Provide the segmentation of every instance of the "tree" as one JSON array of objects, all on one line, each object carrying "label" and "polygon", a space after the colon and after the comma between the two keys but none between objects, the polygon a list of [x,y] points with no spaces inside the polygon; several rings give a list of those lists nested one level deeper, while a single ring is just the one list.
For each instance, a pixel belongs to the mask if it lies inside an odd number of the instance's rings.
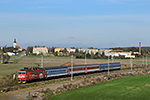
[{"label": "tree", "polygon": [[55,47],[53,47],[49,50],[53,53],[55,52]]},{"label": "tree", "polygon": [[29,46],[26,51],[26,53],[27,55],[31,53],[32,55],[33,51],[33,47],[31,46]]},{"label": "tree", "polygon": [[[9,61],[10,57],[8,54],[4,55],[2,51],[0,55],[0,60],[2,60],[2,63],[7,62]],[[2,57],[4,59],[1,59],[1,55]]]},{"label": "tree", "polygon": [[106,56],[105,55],[104,51],[102,54],[102,57]]},{"label": "tree", "polygon": [[75,49],[75,47],[70,47],[71,49]]},{"label": "tree", "polygon": [[8,54],[4,56],[4,61],[8,62],[10,58],[10,56]]},{"label": "tree", "polygon": [[67,53],[68,52],[66,48],[64,48],[63,53]]},{"label": "tree", "polygon": [[14,48],[12,47],[8,47],[4,50],[7,52],[13,52]]},{"label": "tree", "polygon": [[88,52],[86,55],[86,58],[91,58],[91,56]]},{"label": "tree", "polygon": [[54,56],[58,56],[58,51],[56,52],[54,52]]},{"label": "tree", "polygon": [[99,54],[97,51],[95,55],[98,56]]},{"label": "tree", "polygon": [[77,49],[76,47],[75,53],[79,53],[78,47]]},{"label": "tree", "polygon": [[92,47],[90,47],[90,49],[95,49]]}]

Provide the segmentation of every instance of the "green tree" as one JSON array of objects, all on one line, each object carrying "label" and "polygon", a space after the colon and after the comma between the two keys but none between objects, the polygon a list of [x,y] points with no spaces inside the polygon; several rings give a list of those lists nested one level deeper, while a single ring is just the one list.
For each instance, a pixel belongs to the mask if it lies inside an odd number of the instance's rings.
[{"label": "green tree", "polygon": [[106,56],[105,55],[104,51],[102,54],[102,57]]},{"label": "green tree", "polygon": [[78,47],[77,49],[76,47],[75,53],[79,53]]},{"label": "green tree", "polygon": [[75,47],[70,47],[71,49],[75,49]]},{"label": "green tree", "polygon": [[33,53],[33,47],[31,46],[29,46],[26,51],[27,56],[28,55]]},{"label": "green tree", "polygon": [[58,51],[56,52],[54,52],[54,56],[58,56]]},{"label": "green tree", "polygon": [[6,50],[6,52],[13,52],[14,48],[12,47],[8,47],[4,50]]},{"label": "green tree", "polygon": [[53,47],[49,50],[53,53],[55,52],[55,47]]},{"label": "green tree", "polygon": [[64,48],[63,53],[67,53],[68,52],[66,48]]},{"label": "green tree", "polygon": [[10,57],[8,54],[4,56],[4,59],[7,63],[9,61]]},{"label": "green tree", "polygon": [[85,57],[90,59],[91,57],[92,56],[88,53],[85,55],[87,56]]},{"label": "green tree", "polygon": [[[0,60],[3,60],[2,63],[7,62],[9,61],[10,57],[8,54],[4,55],[3,52],[0,52]],[[3,59],[1,59],[1,54],[2,56]]]}]

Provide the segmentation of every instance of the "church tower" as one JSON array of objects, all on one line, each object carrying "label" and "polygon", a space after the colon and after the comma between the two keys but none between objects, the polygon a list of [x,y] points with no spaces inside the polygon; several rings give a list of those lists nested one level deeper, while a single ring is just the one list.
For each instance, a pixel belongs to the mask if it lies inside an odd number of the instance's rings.
[{"label": "church tower", "polygon": [[14,39],[13,47],[16,48],[17,44],[16,39]]}]

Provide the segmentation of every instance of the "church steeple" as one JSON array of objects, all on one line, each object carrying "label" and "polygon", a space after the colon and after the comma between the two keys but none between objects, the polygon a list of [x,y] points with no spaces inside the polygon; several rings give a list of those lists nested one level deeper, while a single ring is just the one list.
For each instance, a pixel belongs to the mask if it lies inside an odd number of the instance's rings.
[{"label": "church steeple", "polygon": [[17,44],[16,39],[14,39],[13,47],[16,48]]},{"label": "church steeple", "polygon": [[16,40],[17,39],[14,39],[14,43],[17,43]]}]

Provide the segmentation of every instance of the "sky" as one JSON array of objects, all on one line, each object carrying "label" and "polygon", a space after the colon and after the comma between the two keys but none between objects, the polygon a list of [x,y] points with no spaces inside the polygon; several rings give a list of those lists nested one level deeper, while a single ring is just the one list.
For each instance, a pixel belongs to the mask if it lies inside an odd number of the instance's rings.
[{"label": "sky", "polygon": [[86,48],[90,47],[99,48],[124,47],[138,46],[138,43],[141,42],[143,46],[150,46],[149,42],[150,40],[150,0],[0,0],[0,46],[8,45],[6,46],[12,46],[13,40],[17,38],[17,44],[21,47],[25,48],[29,46],[33,46],[37,45],[51,47],[53,46],[58,47],[73,47]]}]

